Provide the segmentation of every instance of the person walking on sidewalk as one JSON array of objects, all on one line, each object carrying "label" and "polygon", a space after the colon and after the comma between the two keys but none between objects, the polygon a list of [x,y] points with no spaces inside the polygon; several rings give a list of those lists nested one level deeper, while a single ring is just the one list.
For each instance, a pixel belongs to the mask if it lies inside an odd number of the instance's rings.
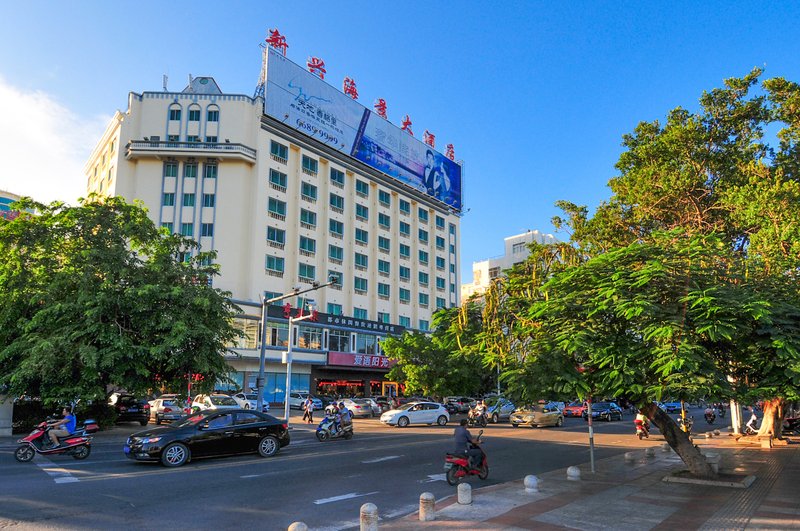
[{"label": "person walking on sidewalk", "polygon": [[313,423],[313,415],[314,405],[311,396],[308,396],[303,406],[304,409],[303,420],[306,420],[309,424]]}]

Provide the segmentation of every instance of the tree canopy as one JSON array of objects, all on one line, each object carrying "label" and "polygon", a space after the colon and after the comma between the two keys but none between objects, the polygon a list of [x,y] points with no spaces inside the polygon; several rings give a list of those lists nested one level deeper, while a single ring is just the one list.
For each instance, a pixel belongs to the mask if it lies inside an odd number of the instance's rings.
[{"label": "tree canopy", "polygon": [[223,355],[227,346],[237,335],[231,321],[237,310],[225,293],[209,285],[218,272],[213,253],[201,252],[193,240],[157,229],[141,206],[128,204],[121,198],[99,198],[93,196],[73,208],[58,202],[44,205],[25,199],[17,207],[29,211],[12,221],[0,220],[0,382],[11,394],[36,396],[48,401],[104,397],[112,387],[138,392],[161,387],[182,389],[189,373],[201,373],[210,385],[230,371]]}]

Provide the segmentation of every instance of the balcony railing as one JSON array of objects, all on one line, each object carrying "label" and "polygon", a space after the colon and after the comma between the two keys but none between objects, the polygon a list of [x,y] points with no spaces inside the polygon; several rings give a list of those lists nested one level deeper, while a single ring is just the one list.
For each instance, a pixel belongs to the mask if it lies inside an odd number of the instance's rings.
[{"label": "balcony railing", "polygon": [[257,150],[239,143],[221,142],[189,142],[167,141],[133,140],[128,143],[126,157],[131,159],[154,156],[170,155],[203,156],[213,157],[221,159],[228,158],[237,158],[252,162],[256,162]]}]

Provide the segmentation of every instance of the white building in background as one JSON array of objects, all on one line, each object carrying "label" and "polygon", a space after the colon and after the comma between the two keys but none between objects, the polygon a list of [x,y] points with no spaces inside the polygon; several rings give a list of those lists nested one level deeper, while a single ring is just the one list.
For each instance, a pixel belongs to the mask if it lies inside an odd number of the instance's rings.
[{"label": "white building in background", "polygon": [[[281,108],[286,95],[267,87],[265,97],[223,93],[212,77],[195,77],[183,91],[130,93],[127,111],[116,113],[85,166],[88,192],[143,201],[154,223],[198,240],[203,250],[217,249],[221,273],[213,286],[232,293],[232,297],[247,313],[236,321],[246,334],[230,359],[239,387],[253,387],[258,370],[260,294],[272,297],[337,276],[341,284],[310,293],[319,312],[316,322],[303,321],[294,340],[293,390],[341,394],[380,393],[391,362],[381,353],[380,340],[408,329],[428,330],[435,309],[459,305],[460,182],[452,175],[447,187],[459,184],[458,200],[397,175],[376,169],[375,153],[343,152],[344,138],[337,138],[335,145],[300,131],[295,102],[307,112],[312,99],[299,100],[315,90],[339,92],[317,78],[307,79],[295,71],[301,68],[282,57],[279,67],[291,69],[293,83],[306,83],[298,96]],[[288,343],[288,315],[294,316],[307,300],[288,299],[292,309],[270,306],[267,327],[267,401],[282,402],[284,394],[285,368],[280,358]],[[375,127],[399,129],[388,123],[373,124],[370,112],[351,100],[338,105],[356,105],[364,137]],[[442,162],[434,151],[436,163],[456,174],[452,161]],[[331,119],[320,103],[319,118]]]},{"label": "white building in background", "polygon": [[553,235],[540,233],[536,230],[528,230],[527,232],[517,235],[508,237],[504,239],[505,254],[482,261],[473,263],[473,283],[461,285],[461,300],[465,301],[475,295],[482,295],[489,286],[492,280],[502,275],[503,271],[508,269],[515,265],[524,261],[529,255],[529,244],[533,242],[541,244],[552,244],[558,241]]}]

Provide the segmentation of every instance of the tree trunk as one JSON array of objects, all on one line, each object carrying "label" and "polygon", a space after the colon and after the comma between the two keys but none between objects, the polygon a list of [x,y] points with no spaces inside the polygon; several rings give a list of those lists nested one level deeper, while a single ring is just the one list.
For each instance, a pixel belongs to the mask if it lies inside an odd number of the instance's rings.
[{"label": "tree trunk", "polygon": [[760,436],[766,436],[771,435],[776,438],[780,438],[782,430],[784,407],[784,400],[780,398],[765,400],[762,423],[757,435]]},{"label": "tree trunk", "polygon": [[682,460],[692,475],[702,478],[712,478],[716,476],[708,463],[697,447],[689,441],[689,435],[681,430],[675,421],[654,403],[650,403],[640,409],[659,429],[666,441]]}]

